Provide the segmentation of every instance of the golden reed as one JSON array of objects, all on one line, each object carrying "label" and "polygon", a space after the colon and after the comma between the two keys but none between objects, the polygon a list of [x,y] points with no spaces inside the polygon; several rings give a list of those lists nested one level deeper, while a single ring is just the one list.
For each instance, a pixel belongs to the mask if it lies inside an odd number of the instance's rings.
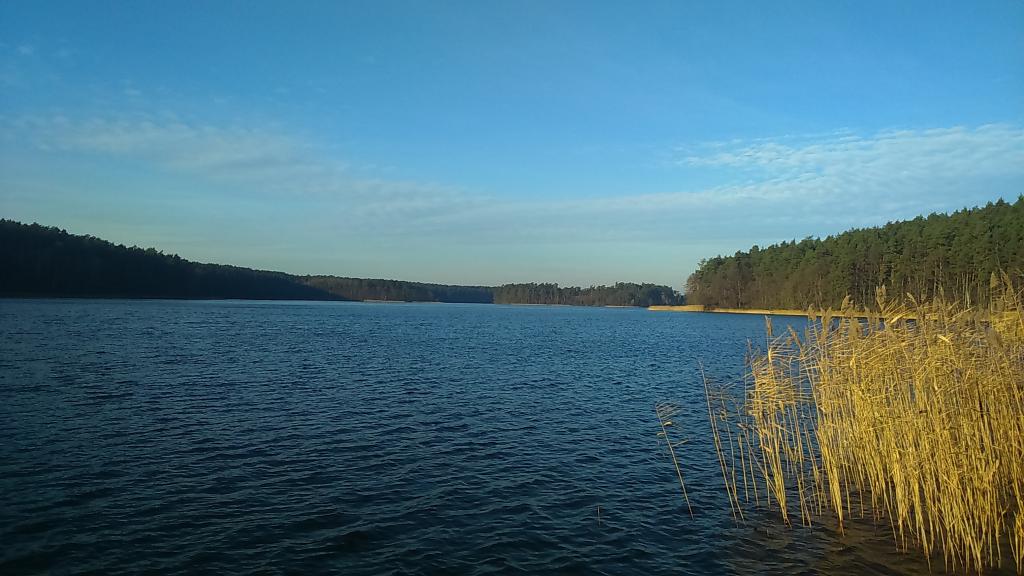
[{"label": "golden reed", "polygon": [[992,279],[993,303],[981,310],[937,299],[926,303],[910,298],[897,302],[877,292],[878,312],[867,318],[850,318],[848,302],[836,314],[810,315],[809,327],[803,336],[792,331],[774,339],[769,321],[767,350],[752,357],[744,393],[738,397],[705,384],[713,435],[734,516],[742,519],[742,505],[752,503],[778,509],[787,525],[797,521],[807,525],[826,514],[836,520],[841,531],[849,518],[868,516],[890,522],[896,543],[904,549],[915,545],[928,556],[941,550],[947,569],[980,571],[1011,558],[1018,573],[1024,571],[1024,311],[1021,294],[1005,275]]}]

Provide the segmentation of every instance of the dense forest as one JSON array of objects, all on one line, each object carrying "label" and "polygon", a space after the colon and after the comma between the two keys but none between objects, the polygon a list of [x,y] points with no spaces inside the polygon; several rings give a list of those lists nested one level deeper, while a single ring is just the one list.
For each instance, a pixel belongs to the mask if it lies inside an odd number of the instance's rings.
[{"label": "dense forest", "polygon": [[494,299],[491,287],[430,284],[393,280],[352,278],[328,276],[308,276],[301,279],[309,285],[343,297],[352,300],[409,301],[463,303],[492,303]]},{"label": "dense forest", "polygon": [[174,255],[166,255],[152,248],[127,247],[89,236],[73,235],[57,228],[0,220],[0,268],[4,271],[0,279],[0,294],[12,296],[47,296],[216,299],[225,298],[250,299],[274,299],[341,300],[345,298],[304,283],[296,277],[281,273],[260,271],[232,266],[194,263]]},{"label": "dense forest", "polygon": [[874,306],[876,288],[884,286],[890,295],[911,295],[916,298],[930,298],[937,295],[978,304],[987,303],[991,275],[1004,270],[1018,283],[1024,266],[1024,195],[1012,203],[1001,200],[982,207],[961,210],[950,214],[935,214],[873,228],[851,230],[825,239],[808,238],[750,250],[725,257],[720,256],[702,261],[686,283],[687,303],[730,308],[775,308],[838,307],[846,296],[850,296],[856,306],[866,308]]},{"label": "dense forest", "polygon": [[653,304],[675,303],[681,298],[670,287],[621,283],[611,287],[563,288],[555,284],[514,284],[497,287],[443,285],[391,280],[351,278],[328,276],[299,276],[224,265],[196,263],[149,248],[127,247],[89,236],[71,234],[57,228],[0,219],[0,268],[5,272],[0,278],[0,296],[21,296],[228,299],[357,300],[550,304],[647,306]]},{"label": "dense forest", "polygon": [[613,306],[634,306],[671,305],[682,303],[682,298],[670,287],[650,284],[618,283],[612,286],[595,286],[587,288],[571,287],[560,287],[556,284],[530,284],[508,284],[493,289],[495,303],[552,304],[592,306],[608,305]]},{"label": "dense forest", "polygon": [[496,287],[444,285],[387,280],[350,278],[327,276],[312,276],[302,278],[308,284],[334,294],[355,300],[418,301],[514,304],[537,304],[591,306],[641,306],[678,304],[682,297],[670,287],[650,284],[618,283],[613,286],[564,287],[551,283],[530,283],[508,284]]}]

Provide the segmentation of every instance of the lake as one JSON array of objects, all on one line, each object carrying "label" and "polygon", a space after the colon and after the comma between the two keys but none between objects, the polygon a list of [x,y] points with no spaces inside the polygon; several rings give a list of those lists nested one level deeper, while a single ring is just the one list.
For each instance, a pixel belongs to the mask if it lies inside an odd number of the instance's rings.
[{"label": "lake", "polygon": [[[0,574],[54,573],[479,574],[531,573],[588,574],[928,574],[928,565],[917,555],[896,552],[887,523],[857,522],[840,537],[832,525],[786,528],[773,512],[751,512],[745,525],[732,521],[710,439],[698,360],[716,382],[740,378],[748,342],[764,344],[764,318],[753,316],[651,312],[640,309],[480,305],[210,301],[0,300]],[[695,517],[688,515],[672,464],[659,440],[654,404],[667,399],[683,406],[674,432],[690,441],[679,452]],[[801,318],[776,318],[774,324],[804,326]]]}]

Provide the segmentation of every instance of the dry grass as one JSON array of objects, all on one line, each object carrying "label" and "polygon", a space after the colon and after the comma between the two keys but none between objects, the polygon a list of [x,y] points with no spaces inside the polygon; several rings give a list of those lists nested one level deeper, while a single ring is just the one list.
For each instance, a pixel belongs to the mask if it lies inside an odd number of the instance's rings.
[{"label": "dry grass", "polygon": [[1010,558],[1018,572],[1024,571],[1024,311],[1021,293],[1013,290],[1007,277],[993,282],[994,302],[986,311],[938,301],[923,304],[912,299],[897,303],[878,292],[879,313],[866,318],[851,318],[849,309],[811,319],[809,331],[772,338],[770,325],[767,351],[752,359],[749,378],[739,406],[729,407],[724,395],[708,389],[708,411],[730,502],[737,517],[741,517],[743,504],[755,503],[779,509],[784,522],[809,524],[825,515],[837,519],[840,531],[852,516],[887,520],[899,547],[916,547],[929,556],[940,550],[949,569],[979,571]]},{"label": "dry grass", "polygon": [[675,468],[680,486],[691,518],[693,517],[693,513],[688,496],[683,475],[675,449],[686,443],[686,439],[673,441],[669,432],[670,427],[674,426],[673,418],[677,416],[681,410],[678,405],[671,403],[658,403],[655,408],[656,413],[662,431],[657,435],[661,438],[665,439],[667,449]]}]

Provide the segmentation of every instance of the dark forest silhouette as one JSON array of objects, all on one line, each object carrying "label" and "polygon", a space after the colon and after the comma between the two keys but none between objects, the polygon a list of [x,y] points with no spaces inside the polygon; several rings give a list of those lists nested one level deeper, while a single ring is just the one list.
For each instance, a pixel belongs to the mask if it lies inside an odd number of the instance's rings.
[{"label": "dark forest silhouette", "polygon": [[648,284],[619,283],[613,286],[579,287],[560,287],[556,284],[511,284],[497,287],[444,285],[393,280],[351,278],[331,276],[300,276],[226,265],[197,263],[150,248],[125,247],[89,235],[74,235],[54,227],[0,220],[0,295],[20,296],[214,299],[359,300],[451,302],[476,303],[507,303],[642,306],[679,303],[682,299],[671,287]]}]

